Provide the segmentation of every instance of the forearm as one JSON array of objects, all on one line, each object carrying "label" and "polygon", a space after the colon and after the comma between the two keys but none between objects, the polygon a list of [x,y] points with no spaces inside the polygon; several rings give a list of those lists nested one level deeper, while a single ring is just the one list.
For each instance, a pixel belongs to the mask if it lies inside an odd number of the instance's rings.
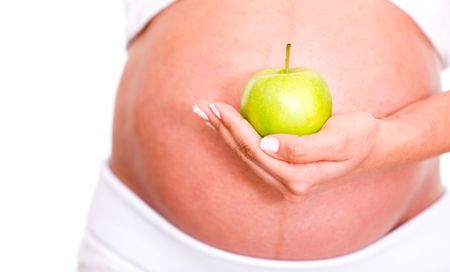
[{"label": "forearm", "polygon": [[379,151],[380,161],[385,166],[394,166],[410,162],[417,161],[442,154],[450,151],[450,92],[444,92],[421,100],[406,107],[385,119],[382,120],[380,132]]}]

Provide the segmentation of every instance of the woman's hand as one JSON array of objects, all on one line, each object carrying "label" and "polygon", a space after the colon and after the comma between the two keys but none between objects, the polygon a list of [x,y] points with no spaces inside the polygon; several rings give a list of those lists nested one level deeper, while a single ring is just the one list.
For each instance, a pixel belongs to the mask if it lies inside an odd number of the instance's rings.
[{"label": "woman's hand", "polygon": [[349,178],[366,172],[378,166],[382,159],[380,155],[380,140],[382,121],[365,112],[333,115],[326,123],[320,132],[310,135],[302,136],[283,134],[275,134],[261,138],[249,123],[230,105],[217,102],[213,104],[202,99],[195,104],[192,111],[207,121],[207,125],[216,129],[228,145],[263,179],[278,189],[289,200],[299,200],[311,193],[324,190],[342,183],[345,178]]}]

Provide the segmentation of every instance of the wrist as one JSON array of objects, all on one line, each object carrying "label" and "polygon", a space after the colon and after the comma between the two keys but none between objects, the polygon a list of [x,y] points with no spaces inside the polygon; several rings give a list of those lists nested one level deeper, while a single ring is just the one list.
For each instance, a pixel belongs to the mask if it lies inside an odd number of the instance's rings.
[{"label": "wrist", "polygon": [[422,137],[420,128],[418,129],[417,125],[405,119],[403,115],[396,114],[380,120],[380,126],[377,147],[382,164],[382,167],[391,167],[414,160],[415,155],[413,151],[417,149],[418,142],[416,141]]},{"label": "wrist", "polygon": [[393,136],[392,132],[393,128],[393,125],[390,120],[382,119],[376,119],[376,127],[374,135],[374,141],[372,147],[372,151],[370,157],[371,163],[369,168],[376,169],[383,168],[391,166],[393,153],[392,146]]}]

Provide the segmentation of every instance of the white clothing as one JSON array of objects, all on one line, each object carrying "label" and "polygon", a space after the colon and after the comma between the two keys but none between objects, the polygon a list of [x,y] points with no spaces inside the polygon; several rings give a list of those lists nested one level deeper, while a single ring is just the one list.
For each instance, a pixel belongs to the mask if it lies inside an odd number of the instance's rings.
[{"label": "white clothing", "polygon": [[439,56],[442,65],[444,69],[450,67],[450,0],[392,0],[390,1],[400,8],[412,18],[425,34],[431,42]]},{"label": "white clothing", "polygon": [[[444,69],[450,67],[450,0],[389,0],[401,9],[413,19],[430,40],[438,54]],[[148,23],[155,15],[171,4],[176,0],[125,0],[125,7],[127,23],[127,41],[130,42]]]},{"label": "white clothing", "polygon": [[176,0],[124,0],[125,5],[126,23],[126,31],[127,43],[131,41],[148,23],[156,14],[168,6]]},{"label": "white clothing", "polygon": [[105,162],[102,168],[88,219],[88,223],[79,256],[79,272],[97,272],[101,271],[122,272],[242,272],[272,272],[276,271],[291,272],[295,271],[308,272],[322,272],[326,271],[341,272],[395,272],[422,272],[426,271],[437,272],[450,271],[450,194],[446,193],[437,201],[418,215],[376,242],[361,250],[341,257],[314,261],[285,261],[256,258],[235,254],[210,246],[195,239],[178,229],[145,203],[116,178]]}]

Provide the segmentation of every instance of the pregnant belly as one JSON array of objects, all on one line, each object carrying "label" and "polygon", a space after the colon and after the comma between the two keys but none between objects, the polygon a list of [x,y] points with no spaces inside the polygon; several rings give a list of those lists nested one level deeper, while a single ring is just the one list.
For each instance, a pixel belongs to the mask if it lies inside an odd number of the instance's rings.
[{"label": "pregnant belly", "polygon": [[438,160],[434,159],[372,173],[349,180],[346,184],[295,203],[287,201],[273,188],[260,179],[228,148],[218,135],[204,125],[190,112],[193,101],[202,98],[229,103],[239,109],[239,98],[247,80],[258,69],[283,66],[285,43],[292,42],[291,67],[306,66],[321,73],[329,85],[332,95],[334,112],[367,111],[381,118],[439,89],[438,63],[431,46],[413,22],[393,5],[383,1],[217,1],[184,0],[177,2],[157,16],[129,48],[129,57],[118,93],[114,126],[113,152],[110,162],[113,171],[145,201],[183,231],[208,244],[240,254],[277,259],[307,259],[324,258],[352,252],[375,241],[431,203],[439,195]]}]

